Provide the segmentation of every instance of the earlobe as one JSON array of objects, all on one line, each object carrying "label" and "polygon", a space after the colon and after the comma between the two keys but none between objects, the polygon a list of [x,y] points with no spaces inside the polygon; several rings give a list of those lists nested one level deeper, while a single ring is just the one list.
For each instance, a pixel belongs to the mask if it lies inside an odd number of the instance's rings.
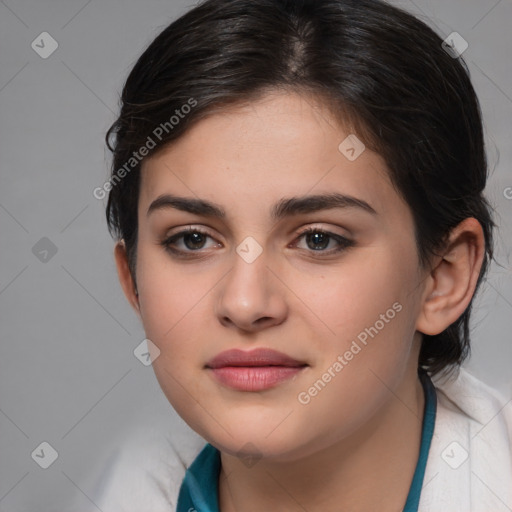
[{"label": "earlobe", "polygon": [[481,225],[475,218],[467,218],[452,231],[444,253],[440,261],[430,273],[421,306],[421,311],[417,321],[416,330],[428,335],[440,334],[463,314],[472,299],[483,261],[485,250],[485,242]]},{"label": "earlobe", "polygon": [[140,308],[138,294],[130,270],[124,240],[117,242],[114,250],[114,254],[117,270],[119,280],[125,296],[139,317],[140,317]]}]

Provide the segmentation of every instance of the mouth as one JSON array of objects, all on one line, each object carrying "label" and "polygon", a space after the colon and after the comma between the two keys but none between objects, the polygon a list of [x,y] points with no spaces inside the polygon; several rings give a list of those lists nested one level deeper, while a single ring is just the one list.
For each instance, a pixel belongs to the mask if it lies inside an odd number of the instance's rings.
[{"label": "mouth", "polygon": [[305,366],[306,362],[295,359],[281,352],[270,349],[263,348],[260,348],[249,351],[245,351],[236,349],[225,351],[219,354],[211,360],[204,366],[207,368],[216,369],[226,367],[265,367],[270,366],[293,367],[298,367]]},{"label": "mouth", "polygon": [[240,391],[254,392],[267,390],[276,386],[296,376],[306,368],[306,366],[296,367],[272,366],[257,366],[255,367],[225,367],[209,370],[212,374],[216,381],[232,389]]},{"label": "mouth", "polygon": [[245,351],[233,349],[221,353],[207,363],[205,367],[212,375],[216,381],[232,389],[243,391],[262,391],[273,387],[298,375],[309,365],[303,361],[297,360],[285,354],[269,349],[257,349],[250,351]]}]

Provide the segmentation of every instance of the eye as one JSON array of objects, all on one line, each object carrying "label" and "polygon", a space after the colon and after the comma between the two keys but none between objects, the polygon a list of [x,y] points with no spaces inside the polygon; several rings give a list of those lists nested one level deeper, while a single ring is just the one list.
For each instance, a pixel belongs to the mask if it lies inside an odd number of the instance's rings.
[{"label": "eye", "polygon": [[[191,253],[198,252],[205,247],[205,242],[207,238],[212,238],[207,232],[195,227],[188,227],[188,228],[170,236],[159,243],[168,251],[175,255],[179,256],[188,257]],[[175,247],[181,245],[176,242],[181,240],[185,250]]]},{"label": "eye", "polygon": [[[354,245],[354,242],[340,235],[315,227],[311,227],[301,232],[296,240],[304,238],[309,249],[314,252],[319,252],[323,255],[328,255],[342,251]],[[329,246],[330,242],[335,242],[335,247],[328,250],[324,249]]]},{"label": "eye", "polygon": [[[202,250],[206,248],[206,240],[209,238],[214,239],[207,232],[199,228],[191,226],[162,240],[159,244],[168,252],[177,257],[188,258],[199,257]],[[306,251],[318,253],[322,256],[334,254],[353,246],[354,242],[342,236],[317,227],[311,227],[302,231],[296,239],[293,246],[296,246],[298,240],[305,239],[307,246]],[[325,249],[334,241],[334,247],[327,250]],[[219,242],[210,247],[220,247]]]}]

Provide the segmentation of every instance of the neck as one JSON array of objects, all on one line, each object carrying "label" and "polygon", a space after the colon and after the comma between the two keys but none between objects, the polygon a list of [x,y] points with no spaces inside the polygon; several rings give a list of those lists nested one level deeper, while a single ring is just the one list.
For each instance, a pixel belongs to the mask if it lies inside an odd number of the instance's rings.
[{"label": "neck", "polygon": [[374,510],[395,512],[403,509],[413,477],[419,455],[424,409],[424,392],[416,372],[411,372],[404,379],[399,389],[390,393],[390,398],[368,422],[354,433],[331,446],[304,458],[285,463],[262,459],[251,467],[247,467],[236,457],[221,453],[221,470],[219,480],[219,504],[221,512],[259,512],[263,510],[279,510],[287,512],[310,510],[348,510],[355,512]]}]

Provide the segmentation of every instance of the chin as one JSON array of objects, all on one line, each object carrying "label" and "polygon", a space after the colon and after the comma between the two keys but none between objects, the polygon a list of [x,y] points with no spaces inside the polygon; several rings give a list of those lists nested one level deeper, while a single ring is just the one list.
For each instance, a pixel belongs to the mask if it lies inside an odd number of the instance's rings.
[{"label": "chin", "polygon": [[[296,428],[291,431],[283,429],[278,433],[281,427],[273,431],[274,427],[255,422],[250,429],[239,425],[239,426],[229,428],[229,433],[219,426],[212,431],[211,424],[207,430],[200,429],[195,431],[203,438],[222,452],[238,458],[262,458],[280,461],[294,460],[301,451],[301,447],[304,441],[295,437],[300,430]],[[276,421],[275,425],[280,424]]]}]

